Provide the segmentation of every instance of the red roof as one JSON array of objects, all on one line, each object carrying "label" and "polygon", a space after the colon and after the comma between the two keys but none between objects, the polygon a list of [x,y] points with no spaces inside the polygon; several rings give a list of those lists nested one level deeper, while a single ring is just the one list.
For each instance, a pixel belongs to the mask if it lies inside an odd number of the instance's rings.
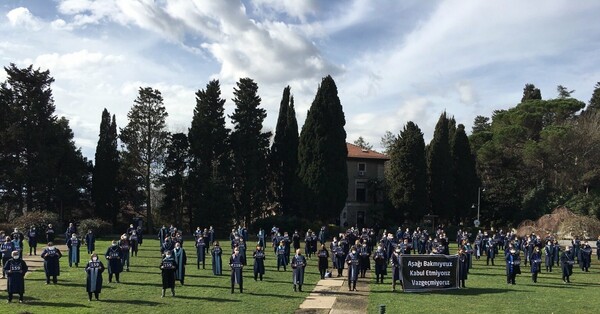
[{"label": "red roof", "polygon": [[387,155],[377,152],[373,150],[366,150],[356,145],[348,143],[346,143],[347,145],[348,154],[348,158],[367,159],[373,159],[388,160],[390,159]]}]

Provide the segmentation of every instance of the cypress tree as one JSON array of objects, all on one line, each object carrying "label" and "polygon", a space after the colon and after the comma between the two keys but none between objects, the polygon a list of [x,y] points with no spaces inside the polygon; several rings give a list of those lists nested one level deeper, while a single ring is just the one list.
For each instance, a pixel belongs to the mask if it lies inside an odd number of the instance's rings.
[{"label": "cypress tree", "polygon": [[475,159],[472,153],[469,141],[465,131],[464,125],[459,124],[455,133],[451,150],[454,164],[453,168],[455,181],[455,209],[454,216],[456,220],[463,218],[472,218],[474,213],[471,207],[477,200],[478,176],[477,178]]},{"label": "cypress tree", "polygon": [[436,125],[433,138],[429,146],[427,163],[429,178],[429,197],[431,204],[431,211],[443,218],[451,217],[453,213],[453,195],[452,161],[450,148],[449,129],[449,124],[450,120],[447,117],[446,112],[443,112]]},{"label": "cypress tree", "polygon": [[529,100],[541,100],[542,98],[540,89],[536,88],[534,84],[533,84],[527,83],[529,84],[526,84],[523,90],[523,96],[521,100],[521,103],[526,101]]},{"label": "cypress tree", "polygon": [[230,212],[232,207],[229,171],[231,165],[229,157],[229,134],[230,130],[225,127],[225,120],[224,107],[226,100],[221,98],[220,84],[218,80],[212,80],[207,84],[205,89],[196,91],[196,104],[192,121],[188,134],[190,149],[190,172],[187,185],[190,214],[189,220],[194,226],[209,225],[226,227],[228,222],[226,213]]},{"label": "cypress tree", "polygon": [[112,121],[110,114],[106,108],[102,112],[100,127],[99,138],[95,155],[95,162],[92,179],[92,197],[95,207],[95,215],[114,224],[117,222],[118,206],[117,188],[118,166],[117,138],[115,117],[113,114]]},{"label": "cypress tree", "polygon": [[598,111],[599,108],[600,110],[600,82],[597,82],[594,88],[594,90],[592,96],[589,101],[588,105],[585,112],[589,113]]},{"label": "cypress tree", "polygon": [[423,134],[418,126],[414,122],[409,121],[389,149],[389,170],[386,178],[388,182],[389,191],[389,199],[397,210],[396,215],[392,215],[391,220],[400,221],[404,217],[414,220],[418,220],[423,213],[423,209],[427,207],[427,170],[425,154],[425,146]]},{"label": "cypress tree", "polygon": [[348,192],[347,153],[344,113],[337,92],[337,88],[332,77],[328,76],[323,79],[310,108],[300,136],[298,155],[299,167],[299,177],[305,191],[304,200],[306,201],[304,211],[306,217],[328,220],[332,220],[339,215],[345,204]]},{"label": "cypress tree", "polygon": [[258,86],[251,78],[241,78],[234,89],[234,97],[233,101],[236,105],[234,112],[230,117],[234,125],[230,138],[232,147],[233,175],[233,194],[235,219],[239,222],[248,224],[252,218],[258,217],[262,213],[266,200],[267,184],[268,180],[267,163],[270,132],[262,133],[263,122],[266,117],[266,110],[259,108],[262,99],[257,94]]},{"label": "cypress tree", "polygon": [[272,185],[273,199],[278,203],[281,210],[284,215],[290,214],[295,215],[295,209],[297,209],[297,203],[296,190],[298,185],[297,181],[298,155],[298,129],[293,101],[293,96],[290,96],[290,88],[288,85],[283,92],[276,129],[276,131],[270,153],[270,167],[273,177]]}]

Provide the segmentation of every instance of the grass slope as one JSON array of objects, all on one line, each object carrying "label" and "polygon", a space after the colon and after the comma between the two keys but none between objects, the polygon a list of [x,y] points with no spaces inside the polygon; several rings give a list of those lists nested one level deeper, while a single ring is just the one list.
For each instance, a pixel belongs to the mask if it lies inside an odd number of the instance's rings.
[{"label": "grass slope", "polygon": [[[238,313],[242,312],[255,313],[293,313],[300,305],[319,279],[319,275],[315,259],[309,260],[306,270],[304,292],[293,293],[291,267],[285,272],[276,270],[276,260],[271,249],[267,248],[266,273],[263,282],[253,280],[251,250],[247,251],[250,256],[249,263],[244,272],[244,293],[239,295],[239,288],[234,294],[230,294],[229,267],[223,266],[224,276],[213,276],[209,256],[207,260],[207,269],[196,270],[196,252],[191,241],[183,242],[188,256],[185,287],[176,282],[176,298],[171,297],[168,291],[166,298],[161,298],[160,253],[157,240],[144,240],[137,257],[131,257],[131,271],[121,273],[121,283],[108,283],[108,274],[106,270],[103,275],[104,285],[99,301],[88,301],[85,289],[85,273],[83,268],[89,258],[85,258],[85,248],[82,246],[82,261],[79,268],[68,268],[67,253],[63,252],[61,263],[61,274],[57,285],[45,285],[45,276],[42,268],[26,276],[25,304],[15,302],[6,305],[6,291],[1,293],[0,313],[30,312],[35,313],[151,313],[163,312],[174,313]],[[110,241],[97,241],[96,246],[100,255],[104,253]],[[228,241],[222,241],[225,252],[223,257],[224,263],[228,263],[230,251]],[[101,257],[102,262],[107,265],[106,261]]]},{"label": "grass slope", "polygon": [[385,284],[375,284],[374,278],[370,284],[371,290],[369,298],[369,313],[378,313],[380,304],[386,305],[386,313],[598,313],[597,299],[600,295],[600,272],[597,267],[599,263],[594,254],[592,262],[592,268],[589,273],[584,273],[575,264],[570,284],[563,284],[560,267],[554,267],[552,273],[546,273],[544,268],[535,285],[531,279],[530,267],[522,265],[522,274],[517,276],[515,285],[507,285],[504,264],[500,258],[496,258],[496,266],[485,266],[485,257],[478,261],[475,260],[466,282],[466,289],[442,291],[438,292],[406,293],[399,291],[391,292],[391,276],[385,277]]}]

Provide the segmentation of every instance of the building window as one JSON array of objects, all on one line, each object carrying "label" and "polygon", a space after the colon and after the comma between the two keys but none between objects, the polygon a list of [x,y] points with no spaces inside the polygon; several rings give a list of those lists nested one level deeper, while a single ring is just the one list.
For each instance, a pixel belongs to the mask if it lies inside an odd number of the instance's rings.
[{"label": "building window", "polygon": [[356,201],[359,202],[366,202],[367,198],[367,195],[366,182],[364,182],[358,181],[360,182],[356,182]]},{"label": "building window", "polygon": [[358,163],[358,175],[360,176],[364,176],[366,173],[366,163]]}]

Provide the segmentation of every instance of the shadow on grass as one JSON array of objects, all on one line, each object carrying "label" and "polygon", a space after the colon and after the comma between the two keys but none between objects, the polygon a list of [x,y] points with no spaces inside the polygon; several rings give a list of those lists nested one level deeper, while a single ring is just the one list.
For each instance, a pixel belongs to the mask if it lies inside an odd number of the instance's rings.
[{"label": "shadow on grass", "polygon": [[240,300],[228,299],[219,298],[209,297],[204,297],[188,296],[176,295],[175,298],[178,299],[198,300],[204,301],[217,302],[240,302]]},{"label": "shadow on grass", "polygon": [[162,303],[152,301],[138,300],[127,300],[117,299],[105,300],[101,299],[100,302],[113,303],[118,304],[116,303],[131,304],[137,305],[152,306],[156,306],[161,304]]},{"label": "shadow on grass", "polygon": [[230,288],[231,287],[218,286],[212,285],[194,284],[187,284],[184,286],[189,287],[198,287],[209,288],[213,289],[213,288],[229,290]]},{"label": "shadow on grass", "polygon": [[[244,294],[253,295],[253,296],[270,297],[277,297],[277,298],[281,297],[281,296],[273,294],[269,294],[250,292],[244,292]],[[285,299],[294,298],[300,298],[305,299],[306,296],[297,296],[285,295]],[[293,291],[294,290],[290,289],[290,293],[293,293]],[[303,292],[307,292],[309,291],[305,291]]]},{"label": "shadow on grass", "polygon": [[122,281],[116,285],[120,285],[143,286],[147,286],[162,287],[162,284],[158,283],[137,282],[125,282]]},{"label": "shadow on grass", "polygon": [[25,304],[35,306],[40,306],[59,307],[63,308],[65,307],[70,308],[79,307],[83,307],[88,308],[90,307],[82,304],[74,303],[58,302],[54,303],[54,302],[43,301],[37,298],[33,297],[30,297],[24,296]]}]

